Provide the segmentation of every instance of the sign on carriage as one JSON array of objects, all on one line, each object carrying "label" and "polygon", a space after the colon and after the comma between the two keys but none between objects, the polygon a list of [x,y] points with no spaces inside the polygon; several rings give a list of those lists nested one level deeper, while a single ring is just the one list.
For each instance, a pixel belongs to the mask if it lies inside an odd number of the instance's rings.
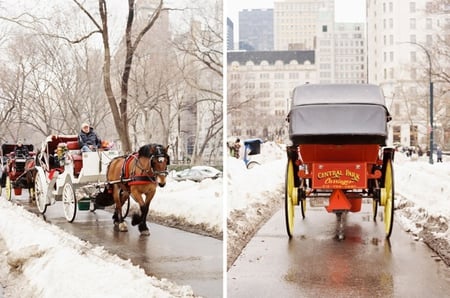
[{"label": "sign on carriage", "polygon": [[363,189],[367,187],[366,164],[364,163],[313,163],[313,188],[332,189]]}]

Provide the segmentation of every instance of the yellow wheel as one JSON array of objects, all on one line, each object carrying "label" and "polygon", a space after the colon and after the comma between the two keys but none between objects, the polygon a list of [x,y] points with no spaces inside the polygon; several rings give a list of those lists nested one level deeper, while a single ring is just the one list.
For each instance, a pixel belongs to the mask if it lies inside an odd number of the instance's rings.
[{"label": "yellow wheel", "polygon": [[9,176],[6,177],[5,190],[5,195],[7,200],[10,201],[12,197],[12,184],[11,180]]},{"label": "yellow wheel", "polygon": [[381,203],[384,207],[384,218],[386,238],[389,238],[392,232],[393,223],[394,215],[394,180],[392,164],[392,160],[388,159],[385,164],[384,187],[381,191]]},{"label": "yellow wheel", "polygon": [[285,216],[287,233],[290,238],[293,236],[294,222],[294,207],[298,204],[297,191],[294,186],[294,174],[293,161],[290,159],[288,159],[287,170],[286,168],[285,187]]}]

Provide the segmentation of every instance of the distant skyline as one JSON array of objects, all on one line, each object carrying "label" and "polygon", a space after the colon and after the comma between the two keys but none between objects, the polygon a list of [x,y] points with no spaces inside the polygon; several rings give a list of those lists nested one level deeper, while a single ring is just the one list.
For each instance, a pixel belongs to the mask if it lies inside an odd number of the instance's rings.
[{"label": "distant skyline", "polygon": [[[335,22],[365,22],[365,10],[366,0],[335,0]],[[238,19],[239,11],[246,9],[255,9],[274,8],[274,0],[234,0],[232,1],[225,1],[225,15],[230,18],[234,25],[235,41],[238,41],[236,40],[238,33]]]}]

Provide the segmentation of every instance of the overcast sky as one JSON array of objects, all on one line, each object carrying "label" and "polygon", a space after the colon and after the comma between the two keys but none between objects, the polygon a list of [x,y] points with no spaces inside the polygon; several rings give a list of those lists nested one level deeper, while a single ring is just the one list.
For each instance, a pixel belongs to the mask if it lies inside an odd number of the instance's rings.
[{"label": "overcast sky", "polygon": [[[365,0],[335,0],[335,17],[336,21],[341,22],[363,22],[365,18]],[[274,0],[234,0],[232,1],[225,1],[225,6],[226,14],[233,22],[236,25],[238,18],[238,12],[244,9],[267,8],[273,8],[273,4]]]}]

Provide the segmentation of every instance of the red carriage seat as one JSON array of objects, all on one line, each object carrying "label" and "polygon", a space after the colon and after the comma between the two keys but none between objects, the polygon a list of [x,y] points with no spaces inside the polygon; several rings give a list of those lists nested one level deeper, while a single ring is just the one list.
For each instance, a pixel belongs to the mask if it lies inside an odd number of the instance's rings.
[{"label": "red carriage seat", "polygon": [[82,155],[80,149],[80,147],[78,141],[68,141],[66,145],[67,145],[67,149],[70,151],[74,164],[74,175],[77,176],[78,176],[82,168]]}]

